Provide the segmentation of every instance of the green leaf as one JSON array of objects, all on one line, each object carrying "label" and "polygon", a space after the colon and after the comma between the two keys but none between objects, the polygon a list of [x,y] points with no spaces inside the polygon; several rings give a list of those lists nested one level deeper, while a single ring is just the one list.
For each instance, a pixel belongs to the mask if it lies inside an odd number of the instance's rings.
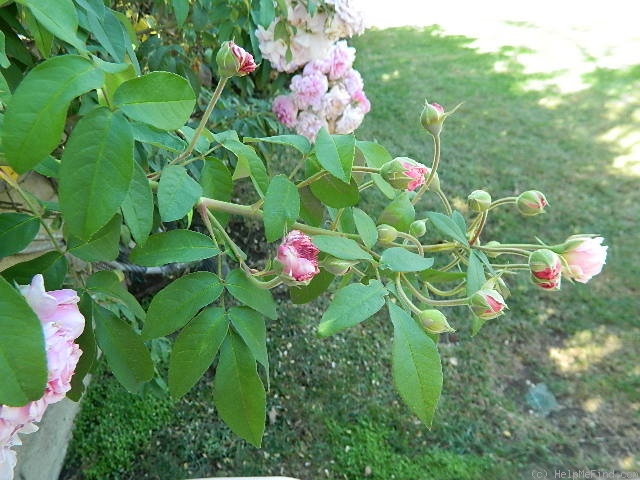
[{"label": "green leaf", "polygon": [[63,154],[60,175],[59,199],[67,231],[82,239],[87,239],[105,225],[118,211],[128,192],[133,174],[133,136],[128,122],[122,115],[113,113],[106,108],[99,108],[94,110],[78,122],[68,141]]},{"label": "green leaf", "polygon": [[116,378],[129,392],[136,393],[140,391],[143,384],[151,380],[154,374],[154,366],[149,352],[145,346],[140,335],[134,332],[130,325],[110,311],[94,303],[93,311],[96,339],[98,344]]},{"label": "green leaf", "polygon": [[4,32],[0,31],[0,67],[7,69],[11,64],[10,60],[9,59],[6,54],[5,48],[5,36]]},{"label": "green leaf", "polygon": [[147,315],[136,299],[122,284],[122,280],[115,271],[105,270],[94,272],[87,280],[86,285],[88,293],[100,293],[110,297],[119,301],[133,314],[139,319],[144,320]]},{"label": "green leaf", "polygon": [[455,210],[454,210],[451,216],[452,220],[455,222],[458,227],[459,231],[465,235],[466,238],[466,234],[467,228],[466,222],[463,216],[459,211]]},{"label": "green leaf", "polygon": [[266,396],[263,385],[257,372],[256,363],[250,350],[239,336],[235,334],[229,334],[223,343],[214,381],[214,403],[220,417],[230,428],[233,432],[255,446],[260,447],[265,425],[266,409]]},{"label": "green leaf", "polygon": [[70,44],[80,51],[86,51],[85,44],[77,37],[78,20],[77,13],[72,0],[15,0],[28,7],[38,22],[58,38]]},{"label": "green leaf", "polygon": [[265,28],[268,28],[269,24],[274,20],[275,16],[275,9],[274,5],[273,0],[258,0],[257,9],[254,5],[254,9],[252,12],[252,17],[255,23]]},{"label": "green leaf", "polygon": [[380,281],[376,280],[371,280],[367,286],[359,283],[353,283],[337,291],[330,305],[323,315],[318,328],[318,334],[322,337],[327,337],[359,323],[369,318],[381,309],[385,302],[385,297],[388,293]]},{"label": "green leaf", "polygon": [[46,177],[58,179],[60,170],[61,162],[55,158],[49,155],[41,162],[34,167],[34,170],[38,173]]},{"label": "green leaf", "polygon": [[189,322],[176,338],[169,361],[168,384],[172,398],[178,399],[185,395],[197,382],[211,365],[218,351],[228,332],[228,321],[223,308],[206,308]]},{"label": "green leaf", "polygon": [[359,192],[357,183],[353,178],[349,184],[345,183],[332,176],[325,176],[310,185],[310,188],[314,196],[329,207],[338,208],[343,208],[355,205],[359,202]]},{"label": "green leaf", "polygon": [[403,232],[408,232],[410,224],[415,220],[415,210],[410,199],[409,192],[402,192],[390,203],[385,208],[378,218],[378,224],[388,224]]},{"label": "green leaf", "polygon": [[244,272],[239,269],[235,269],[228,274],[225,281],[225,285],[228,292],[235,298],[249,307],[261,313],[267,317],[273,320],[277,319],[276,304],[269,290],[260,289],[249,280]]},{"label": "green leaf", "polygon": [[297,304],[302,304],[307,303],[316,298],[325,292],[326,292],[329,286],[335,277],[333,274],[321,269],[319,273],[313,277],[308,285],[294,286],[288,288],[292,303]]},{"label": "green leaf", "polygon": [[351,171],[355,154],[355,137],[352,135],[330,135],[324,126],[318,133],[315,141],[314,150],[315,156],[319,164],[332,175],[345,183],[349,183],[351,176]]},{"label": "green leaf", "polygon": [[422,271],[430,267],[434,264],[434,258],[426,258],[421,255],[411,252],[401,247],[392,247],[383,252],[380,259],[380,268],[387,269],[396,272],[417,272]]},{"label": "green leaf", "polygon": [[69,238],[69,252],[75,256],[88,262],[105,261],[112,261],[116,259],[119,253],[119,244],[122,219],[121,215],[115,215],[110,222],[92,236],[88,241],[84,242],[74,237]]},{"label": "green leaf", "polygon": [[314,196],[309,186],[298,189],[300,197],[300,212],[299,214],[306,224],[313,226],[320,226],[324,218],[325,209],[324,206],[320,200]]},{"label": "green leaf", "polygon": [[66,397],[76,402],[79,401],[85,389],[84,379],[91,370],[97,358],[97,352],[98,352],[93,325],[93,302],[91,298],[88,294],[82,294],[78,306],[81,313],[85,319],[85,327],[81,335],[75,341],[83,352],[76,366],[75,371],[71,380],[71,390],[66,393]]},{"label": "green leaf", "polygon": [[396,196],[396,191],[380,174],[374,173],[370,175],[376,186],[381,192],[386,197],[392,201]]},{"label": "green leaf", "polygon": [[364,243],[368,248],[372,248],[377,242],[378,238],[378,234],[375,222],[363,211],[358,208],[353,208],[352,212],[357,231]]},{"label": "green leaf", "polygon": [[468,246],[468,241],[466,237],[466,232],[463,232],[455,221],[450,217],[441,213],[435,212],[427,212],[425,216],[429,219],[436,229],[446,236]]},{"label": "green leaf", "polygon": [[[33,14],[28,10],[24,11],[25,22],[27,27],[32,34],[36,47],[41,55],[45,59],[50,57],[54,40],[53,34],[46,29],[38,22]],[[9,66],[2,65],[3,69]]]},{"label": "green leaf", "polygon": [[312,238],[313,243],[317,246],[320,251],[327,253],[337,258],[348,260],[372,260],[371,255],[360,247],[358,243],[350,239],[336,236],[322,235],[317,235]]},{"label": "green leaf", "polygon": [[431,283],[441,283],[452,282],[464,279],[466,276],[465,272],[449,271],[444,272],[436,269],[428,269],[423,271],[419,275],[421,280],[430,282]]},{"label": "green leaf", "polygon": [[30,260],[12,266],[4,270],[0,273],[7,281],[14,282],[21,285],[30,284],[33,277],[37,274],[42,274],[44,278],[45,287],[47,291],[60,289],[66,275],[68,268],[67,258],[57,251],[51,251]]},{"label": "green leaf", "polygon": [[137,162],[134,162],[133,176],[126,195],[121,205],[122,214],[134,240],[139,244],[143,244],[146,241],[153,226],[153,213],[154,209],[153,196],[149,182],[144,171]]},{"label": "green leaf", "polygon": [[176,130],[183,126],[188,120],[194,108],[196,99],[195,95],[188,80],[173,73],[157,71],[127,81],[121,84],[116,91],[113,99],[115,106],[121,109],[128,117],[141,122],[146,123],[163,130]]},{"label": "green leaf", "polygon": [[7,281],[0,277],[0,347],[0,405],[22,406],[30,401],[39,399],[43,395],[47,380],[47,368],[44,338],[41,322],[21,294],[10,285]]},{"label": "green leaf", "polygon": [[187,146],[187,142],[174,133],[158,129],[144,123],[132,121],[131,123],[135,140],[140,142],[145,143],[176,153],[182,152]]},{"label": "green leaf", "polygon": [[101,87],[104,82],[104,73],[90,61],[81,56],[71,55],[63,55],[54,57],[36,66],[22,81],[14,93],[6,111],[2,141],[7,161],[18,173],[24,173],[46,158],[58,144],[62,135],[66,119],[66,113],[70,103],[74,98],[93,89]]},{"label": "green leaf", "polygon": [[259,138],[251,137],[244,137],[242,142],[248,143],[259,142],[263,142],[288,146],[292,147],[299,151],[301,154],[306,155],[311,151],[311,144],[307,138],[301,135],[277,135],[279,136],[263,137]]},{"label": "green leaf", "polygon": [[155,338],[170,334],[181,328],[202,308],[215,301],[221,295],[223,288],[219,279],[215,274],[208,272],[194,272],[177,279],[157,293],[149,305],[146,321],[141,335],[146,339]]},{"label": "green leaf", "polygon": [[220,250],[213,242],[211,238],[198,232],[180,229],[169,231],[152,235],[148,239],[144,245],[137,245],[130,254],[129,259],[134,264],[146,266],[159,266],[176,262],[190,262],[212,257],[219,254]]},{"label": "green leaf", "polygon": [[173,9],[176,19],[176,23],[178,27],[182,26],[186,20],[189,12],[189,4],[188,0],[172,0]]},{"label": "green leaf", "polygon": [[157,195],[160,215],[164,222],[179,220],[189,213],[202,195],[202,188],[187,172],[184,166],[170,165],[163,169],[159,183]]},{"label": "green leaf", "polygon": [[237,140],[237,135],[225,134],[224,132],[221,134],[214,135],[215,140],[222,144],[224,148],[230,151],[237,157],[238,161],[233,176],[233,180],[250,176],[256,190],[262,198],[269,185],[269,178],[264,164],[253,148]]},{"label": "green leaf", "polygon": [[367,166],[375,168],[380,168],[385,163],[393,159],[391,155],[385,147],[374,142],[368,141],[356,141],[355,147],[361,152],[365,159]]},{"label": "green leaf", "polygon": [[10,212],[0,214],[0,258],[14,254],[19,252],[26,248],[36,236],[40,227],[40,223],[37,217],[19,213]]},{"label": "green leaf", "polygon": [[467,285],[467,296],[470,296],[482,288],[486,280],[483,263],[477,254],[475,250],[472,250],[469,256],[469,262],[466,275]]},{"label": "green leaf", "polygon": [[416,323],[405,311],[395,304],[388,302],[390,316],[394,327],[394,335],[392,351],[392,371],[395,386],[401,397],[413,413],[426,425],[430,428],[442,388],[443,378],[441,363],[437,348],[433,341]]},{"label": "green leaf", "polygon": [[472,320],[472,324],[471,333],[472,337],[477,335],[477,334],[487,321],[486,319],[482,319],[475,315],[476,314],[471,313]]},{"label": "green leaf", "polygon": [[128,40],[127,35],[122,25],[118,19],[110,9],[104,7],[102,17],[98,17],[94,12],[87,12],[89,26],[91,33],[111,57],[115,62],[121,62],[125,60],[126,44]]},{"label": "green leaf", "polygon": [[264,202],[264,214],[263,218],[264,222],[266,238],[268,242],[272,242],[282,237],[291,226],[297,219],[300,211],[300,198],[296,186],[284,175],[277,175],[272,180],[268,188]]},{"label": "green leaf", "polygon": [[[230,171],[222,161],[213,157],[207,157],[201,172],[200,181],[203,191],[203,196],[223,201],[230,201],[233,189],[233,183]],[[214,213],[224,226],[228,220],[229,215],[225,213],[216,212]]]},{"label": "green leaf", "polygon": [[269,377],[269,363],[266,342],[266,326],[263,316],[254,310],[244,307],[231,307],[227,313],[235,330],[242,338],[244,342],[249,348],[254,358],[265,368],[267,377]]}]

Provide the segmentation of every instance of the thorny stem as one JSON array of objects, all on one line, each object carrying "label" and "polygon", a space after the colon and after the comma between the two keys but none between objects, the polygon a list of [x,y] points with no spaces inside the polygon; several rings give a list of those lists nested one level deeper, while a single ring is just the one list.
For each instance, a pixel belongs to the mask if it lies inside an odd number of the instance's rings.
[{"label": "thorny stem", "polygon": [[37,217],[40,223],[44,229],[52,244],[56,251],[64,255],[64,251],[57,241],[48,224],[44,220],[39,212],[38,206],[34,205],[29,195],[27,195],[17,182],[15,182],[0,169],[0,178],[17,191],[33,214]]},{"label": "thorny stem", "polygon": [[178,163],[188,157],[193,151],[201,134],[204,129],[215,106],[220,97],[223,90],[229,77],[221,77],[215,89],[204,113],[198,125],[195,130],[192,138],[188,145],[186,150],[169,163],[171,165]]}]

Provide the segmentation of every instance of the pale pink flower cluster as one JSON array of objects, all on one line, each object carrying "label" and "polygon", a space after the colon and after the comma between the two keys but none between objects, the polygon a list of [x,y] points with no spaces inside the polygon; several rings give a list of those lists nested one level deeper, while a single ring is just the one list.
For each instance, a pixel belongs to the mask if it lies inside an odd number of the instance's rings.
[{"label": "pale pink flower cluster", "polygon": [[363,90],[364,84],[361,75],[353,67],[355,56],[355,49],[347,45],[346,41],[339,41],[332,46],[326,58],[310,61],[304,68],[302,73],[294,76],[290,84],[291,94],[277,96],[273,101],[272,109],[279,122],[314,142],[317,132],[324,126],[330,133],[343,134],[351,133],[360,125],[371,106]]},{"label": "pale pink flower cluster", "polygon": [[[365,29],[362,11],[356,5],[355,0],[326,0],[318,2],[317,9],[314,15],[309,15],[307,1],[303,0],[284,0],[288,7],[287,19],[276,17],[266,29],[260,26],[255,31],[263,57],[269,61],[274,69],[281,72],[291,73],[303,67],[308,62],[326,57],[334,42],[342,38],[346,38],[362,33]],[[277,25],[282,22],[286,22],[289,35],[288,40],[276,33]]]},{"label": "pale pink flower cluster", "polygon": [[84,330],[85,320],[77,306],[79,299],[75,291],[67,289],[45,292],[43,275],[36,275],[33,279],[31,285],[21,287],[21,292],[42,323],[45,344],[48,373],[48,380],[42,397],[21,407],[0,406],[0,480],[9,480],[13,478],[13,472],[16,462],[16,454],[11,447],[22,444],[18,434],[34,433],[39,428],[33,423],[40,421],[48,405],[61,401],[71,388],[71,380],[82,351],[74,341]]}]

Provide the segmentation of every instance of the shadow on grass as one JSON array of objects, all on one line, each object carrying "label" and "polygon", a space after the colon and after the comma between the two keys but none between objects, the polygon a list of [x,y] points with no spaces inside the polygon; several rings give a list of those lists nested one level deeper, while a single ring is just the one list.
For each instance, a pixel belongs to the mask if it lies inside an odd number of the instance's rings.
[{"label": "shadow on grass", "polygon": [[[553,74],[526,75],[513,48],[506,47],[497,53],[479,53],[470,48],[471,38],[441,35],[437,28],[371,31],[354,42],[358,50],[357,67],[362,72],[373,107],[357,138],[382,142],[394,156],[407,156],[429,163],[433,146],[417,121],[425,98],[450,108],[463,100],[461,110],[447,120],[443,134],[443,161],[440,173],[442,188],[463,206],[468,192],[482,187],[498,198],[529,189],[543,190],[552,204],[547,215],[526,219],[507,209],[491,217],[484,240],[533,242],[535,236],[554,244],[577,232],[601,234],[610,247],[607,267],[588,286],[567,284],[556,296],[537,291],[524,278],[511,283],[510,314],[488,323],[476,339],[469,338],[467,312],[455,309],[447,314],[460,332],[442,339],[441,349],[446,385],[432,431],[417,423],[393,391],[389,364],[392,329],[382,316],[329,339],[317,339],[314,329],[328,300],[322,299],[304,307],[282,302],[279,320],[268,325],[272,379],[268,400],[269,422],[261,451],[233,436],[216,418],[211,402],[211,380],[206,377],[178,404],[168,423],[152,430],[136,447],[137,459],[111,478],[171,479],[229,475],[286,475],[304,479],[436,479],[529,478],[531,468],[632,469],[639,447],[638,392],[640,374],[634,360],[640,348],[638,321],[640,280],[637,238],[640,198],[639,177],[615,163],[632,150],[619,139],[639,130],[639,66],[620,71],[595,70],[584,78],[590,88],[568,95],[553,87]],[[530,384],[546,382],[560,403],[560,410],[543,419],[530,413],[524,399]],[[112,407],[90,397],[78,421],[85,427],[108,422]],[[82,438],[75,439],[68,462],[69,478],[89,478],[76,470],[90,461]],[[596,359],[588,352],[611,336],[617,346]],[[563,369],[559,361],[562,357],[585,363],[579,370]],[[532,80],[544,81],[544,90],[529,90]],[[372,196],[367,211],[381,209],[381,204]],[[102,438],[104,455],[116,439]],[[427,198],[423,209],[439,208],[435,200]],[[128,402],[125,392],[113,402]]]}]

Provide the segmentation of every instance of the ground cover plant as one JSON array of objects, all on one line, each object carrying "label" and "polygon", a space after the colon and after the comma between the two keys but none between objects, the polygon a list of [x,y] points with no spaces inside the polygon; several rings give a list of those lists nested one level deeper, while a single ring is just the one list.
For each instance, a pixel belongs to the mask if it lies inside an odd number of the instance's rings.
[{"label": "ground cover plant", "polygon": [[[389,382],[391,326],[381,321],[339,333],[328,341],[313,335],[329,299],[321,298],[308,306],[290,305],[282,289],[275,292],[285,311],[282,322],[267,323],[272,376],[267,401],[269,424],[261,451],[232,436],[210,407],[211,378],[205,376],[165,429],[157,429],[137,447],[137,460],[121,463],[113,478],[170,478],[209,475],[285,474],[302,478],[528,478],[534,468],[633,470],[638,463],[638,372],[631,355],[639,350],[637,324],[639,275],[627,266],[637,263],[634,235],[638,201],[637,176],[614,168],[613,159],[625,153],[618,145],[600,138],[604,130],[638,128],[631,111],[637,108],[637,67],[619,71],[597,70],[586,79],[590,87],[576,94],[560,96],[551,88],[541,92],[526,91],[527,77],[509,54],[480,54],[468,48],[469,38],[440,36],[436,30],[400,29],[367,33],[358,46],[358,67],[366,80],[373,109],[358,134],[382,142],[390,151],[424,161],[432,155],[430,139],[417,123],[426,94],[447,106],[464,99],[463,107],[446,124],[440,181],[444,192],[467,192],[481,188],[500,198],[531,188],[545,192],[551,205],[545,218],[535,217],[526,222],[508,212],[494,214],[484,233],[508,243],[526,237],[552,238],[586,229],[605,236],[612,247],[605,272],[589,286],[563,284],[562,298],[535,289],[527,279],[511,280],[510,314],[489,321],[472,341],[470,324],[456,325],[458,332],[443,335],[440,344],[445,381],[443,398],[430,432],[403,410]],[[535,414],[539,406],[526,400],[533,384],[546,384],[559,404],[545,416]],[[92,461],[81,435],[71,451],[66,478],[83,478],[77,467]],[[91,401],[78,421],[80,433],[105,420],[105,411]],[[379,209],[381,196],[369,196],[364,211]],[[558,102],[553,110],[540,105],[540,99],[552,97]],[[498,61],[509,62],[509,70],[497,74],[493,68]],[[454,196],[452,204],[464,210],[467,198]],[[106,446],[112,441],[109,437],[95,440]],[[254,231],[256,223],[241,228]]]}]

